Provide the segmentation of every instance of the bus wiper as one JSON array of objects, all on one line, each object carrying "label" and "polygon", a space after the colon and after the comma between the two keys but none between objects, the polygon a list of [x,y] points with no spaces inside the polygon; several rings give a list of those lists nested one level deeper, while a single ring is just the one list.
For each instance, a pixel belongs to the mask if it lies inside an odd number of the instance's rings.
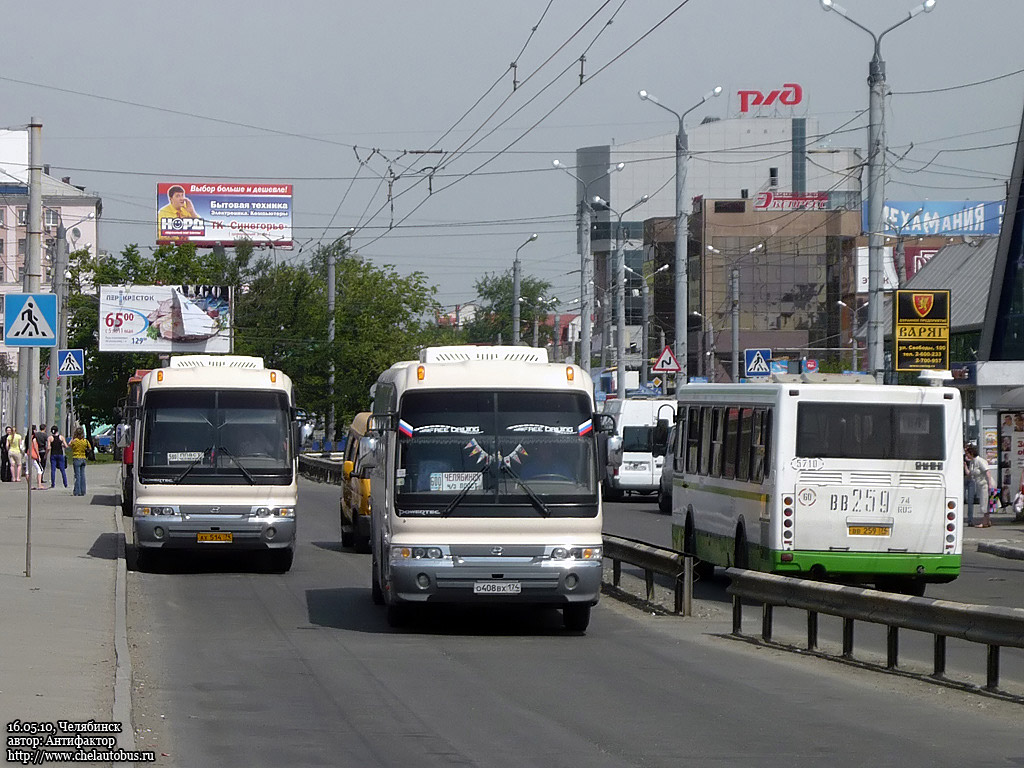
[{"label": "bus wiper", "polygon": [[501,467],[506,473],[510,475],[513,479],[526,493],[535,507],[546,517],[551,517],[551,511],[545,503],[534,491],[528,484],[517,475],[508,463],[501,461]]},{"label": "bus wiper", "polygon": [[194,467],[206,457],[206,450],[201,455],[190,463],[173,481],[174,484],[178,484],[182,480],[191,472]]},{"label": "bus wiper", "polygon": [[217,448],[228,456],[247,478],[251,485],[256,485],[255,480],[251,473],[242,464],[225,446],[222,445]]},{"label": "bus wiper", "polygon": [[471,481],[466,483],[466,484],[441,512],[441,517],[448,517],[454,509],[462,502],[469,492],[475,486],[475,482]]}]

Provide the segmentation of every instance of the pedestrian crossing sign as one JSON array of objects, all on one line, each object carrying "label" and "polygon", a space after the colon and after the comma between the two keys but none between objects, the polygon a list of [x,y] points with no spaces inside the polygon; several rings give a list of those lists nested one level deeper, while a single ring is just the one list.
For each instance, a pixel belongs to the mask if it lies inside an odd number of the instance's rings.
[{"label": "pedestrian crossing sign", "polygon": [[56,347],[57,309],[56,295],[52,294],[5,294],[4,299],[4,345],[11,347]]},{"label": "pedestrian crossing sign", "polygon": [[64,349],[58,351],[58,376],[80,376],[84,375],[84,349]]},{"label": "pedestrian crossing sign", "polygon": [[745,373],[746,377],[765,377],[770,376],[772,356],[771,349],[745,349]]}]

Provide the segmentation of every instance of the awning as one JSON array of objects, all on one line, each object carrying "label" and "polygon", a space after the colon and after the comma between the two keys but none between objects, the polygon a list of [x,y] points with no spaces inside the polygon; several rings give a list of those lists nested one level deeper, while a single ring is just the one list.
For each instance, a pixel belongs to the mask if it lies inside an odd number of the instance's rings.
[{"label": "awning", "polygon": [[992,407],[995,409],[1009,409],[1024,410],[1024,386],[1020,386],[1007,391]]}]

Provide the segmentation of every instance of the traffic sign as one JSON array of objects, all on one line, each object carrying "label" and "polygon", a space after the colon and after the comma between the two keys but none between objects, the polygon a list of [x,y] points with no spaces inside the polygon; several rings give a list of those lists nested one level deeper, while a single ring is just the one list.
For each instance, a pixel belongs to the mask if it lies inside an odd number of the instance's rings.
[{"label": "traffic sign", "polygon": [[771,362],[772,356],[771,349],[746,349],[744,352],[745,366],[745,375],[748,377],[766,377],[770,375],[771,371]]},{"label": "traffic sign", "polygon": [[13,347],[57,347],[57,339],[55,330],[57,326],[57,315],[56,296],[52,294],[7,294],[4,298],[4,344]]},{"label": "traffic sign", "polygon": [[681,371],[681,367],[677,359],[671,349],[667,344],[652,368],[652,372],[659,373],[676,373]]},{"label": "traffic sign", "polygon": [[58,376],[80,376],[84,375],[84,349],[65,349],[58,351]]}]

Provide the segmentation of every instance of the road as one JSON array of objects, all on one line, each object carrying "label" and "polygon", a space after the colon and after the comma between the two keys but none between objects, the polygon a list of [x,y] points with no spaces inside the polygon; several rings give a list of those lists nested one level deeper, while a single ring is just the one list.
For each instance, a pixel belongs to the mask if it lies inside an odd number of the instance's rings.
[{"label": "road", "polygon": [[140,748],[155,748],[163,766],[580,766],[775,766],[781,764],[846,766],[1007,765],[1024,754],[1019,707],[913,681],[760,648],[728,638],[728,619],[692,620],[653,616],[606,597],[599,603],[586,636],[564,634],[557,612],[438,611],[400,633],[388,629],[383,611],[370,602],[368,556],[339,548],[336,488],[302,481],[300,542],[293,570],[285,575],[264,574],[242,558],[185,558],[164,573],[129,573],[129,627],[135,673],[135,718]]}]

